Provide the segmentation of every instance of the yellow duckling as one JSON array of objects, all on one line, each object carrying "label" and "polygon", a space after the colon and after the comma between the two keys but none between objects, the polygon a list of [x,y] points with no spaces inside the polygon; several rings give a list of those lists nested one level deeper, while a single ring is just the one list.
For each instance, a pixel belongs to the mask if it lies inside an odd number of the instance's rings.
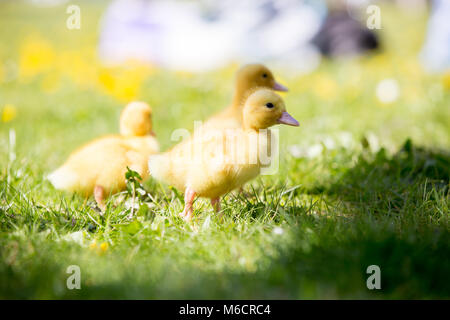
[{"label": "yellow duckling", "polygon": [[205,128],[196,132],[192,138],[184,141],[165,153],[151,156],[149,160],[149,166],[150,174],[155,178],[168,183],[185,192],[185,210],[180,214],[186,221],[192,218],[193,210],[192,206],[195,196],[210,198],[215,211],[220,211],[219,197],[241,186],[248,181],[259,175],[261,166],[268,163],[262,163],[261,158],[262,153],[268,154],[272,148],[272,141],[269,127],[278,124],[298,126],[298,122],[286,112],[284,103],[280,96],[269,89],[258,89],[249,96],[242,111],[243,123],[242,128],[235,129],[225,128],[216,130]]},{"label": "yellow duckling", "polygon": [[104,200],[106,195],[118,192],[126,188],[125,174],[128,167],[140,174],[143,179],[148,177],[147,159],[151,154],[159,152],[159,145],[152,131],[151,109],[145,102],[132,102],[125,107],[120,116],[120,135],[109,135],[95,140],[81,147],[70,155],[66,162],[47,177],[55,188],[79,193],[87,197],[93,193],[96,201],[100,209],[104,210],[106,206]]},{"label": "yellow duckling", "polygon": [[261,64],[249,64],[244,66],[237,72],[236,77],[235,91],[231,105],[222,111],[208,119],[203,126],[206,128],[240,128],[242,124],[242,110],[245,100],[252,91],[256,88],[267,88],[279,91],[289,91],[286,87],[276,82],[272,72],[265,66]]}]

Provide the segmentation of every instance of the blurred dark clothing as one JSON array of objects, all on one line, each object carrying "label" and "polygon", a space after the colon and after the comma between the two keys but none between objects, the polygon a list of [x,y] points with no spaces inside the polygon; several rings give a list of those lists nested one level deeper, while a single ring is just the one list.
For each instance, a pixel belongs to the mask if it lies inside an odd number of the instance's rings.
[{"label": "blurred dark clothing", "polygon": [[362,54],[368,51],[379,49],[379,40],[377,35],[371,30],[367,29],[365,25],[351,17],[346,11],[336,11],[334,12],[330,12],[318,33],[313,39],[312,43],[317,46],[323,55],[330,57],[352,56]]}]

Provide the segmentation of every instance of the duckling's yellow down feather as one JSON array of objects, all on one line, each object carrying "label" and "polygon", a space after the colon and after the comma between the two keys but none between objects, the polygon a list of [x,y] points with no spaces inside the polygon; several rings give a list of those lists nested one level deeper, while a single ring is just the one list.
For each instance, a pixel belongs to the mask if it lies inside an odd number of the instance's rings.
[{"label": "duckling's yellow down feather", "polygon": [[151,109],[147,104],[140,102],[133,102],[126,106],[121,115],[121,135],[109,135],[93,141],[81,147],[71,154],[65,163],[49,175],[48,178],[55,188],[79,193],[85,196],[91,195],[96,186],[101,186],[106,194],[113,193],[124,189],[126,185],[125,176],[128,167],[133,170],[138,172],[144,179],[148,177],[148,171],[147,160],[150,155],[159,151],[158,141],[151,134]]}]

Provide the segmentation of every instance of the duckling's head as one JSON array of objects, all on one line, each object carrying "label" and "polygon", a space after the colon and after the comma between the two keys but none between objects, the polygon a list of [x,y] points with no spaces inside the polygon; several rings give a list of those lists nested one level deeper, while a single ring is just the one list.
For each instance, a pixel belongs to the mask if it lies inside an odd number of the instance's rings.
[{"label": "duckling's head", "polygon": [[268,88],[279,91],[287,91],[288,89],[284,86],[276,82],[274,77],[271,71],[265,66],[261,64],[249,64],[244,66],[237,72],[236,83],[236,90],[238,94],[245,95],[248,91],[253,89],[257,87]]},{"label": "duckling's head", "polygon": [[264,89],[256,89],[247,99],[243,111],[243,125],[245,129],[265,129],[276,124],[284,124],[294,126],[299,126],[298,121],[293,118],[286,110],[284,102],[280,96],[270,89],[262,88]]},{"label": "duckling's head", "polygon": [[152,134],[152,118],[151,120],[152,111],[149,105],[144,102],[140,102],[136,101],[128,104],[123,110],[120,117],[120,131],[121,135],[126,136],[143,136],[147,135]]}]

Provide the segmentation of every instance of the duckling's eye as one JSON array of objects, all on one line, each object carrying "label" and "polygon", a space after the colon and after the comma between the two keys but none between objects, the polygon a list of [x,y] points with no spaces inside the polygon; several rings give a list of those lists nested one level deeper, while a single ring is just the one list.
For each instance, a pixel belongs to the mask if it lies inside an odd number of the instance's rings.
[{"label": "duckling's eye", "polygon": [[273,108],[274,107],[273,103],[270,103],[270,102],[266,104],[266,107],[269,108]]},{"label": "duckling's eye", "polygon": [[266,73],[262,74],[263,79],[264,78],[267,78],[268,74],[267,76],[267,73]]}]

